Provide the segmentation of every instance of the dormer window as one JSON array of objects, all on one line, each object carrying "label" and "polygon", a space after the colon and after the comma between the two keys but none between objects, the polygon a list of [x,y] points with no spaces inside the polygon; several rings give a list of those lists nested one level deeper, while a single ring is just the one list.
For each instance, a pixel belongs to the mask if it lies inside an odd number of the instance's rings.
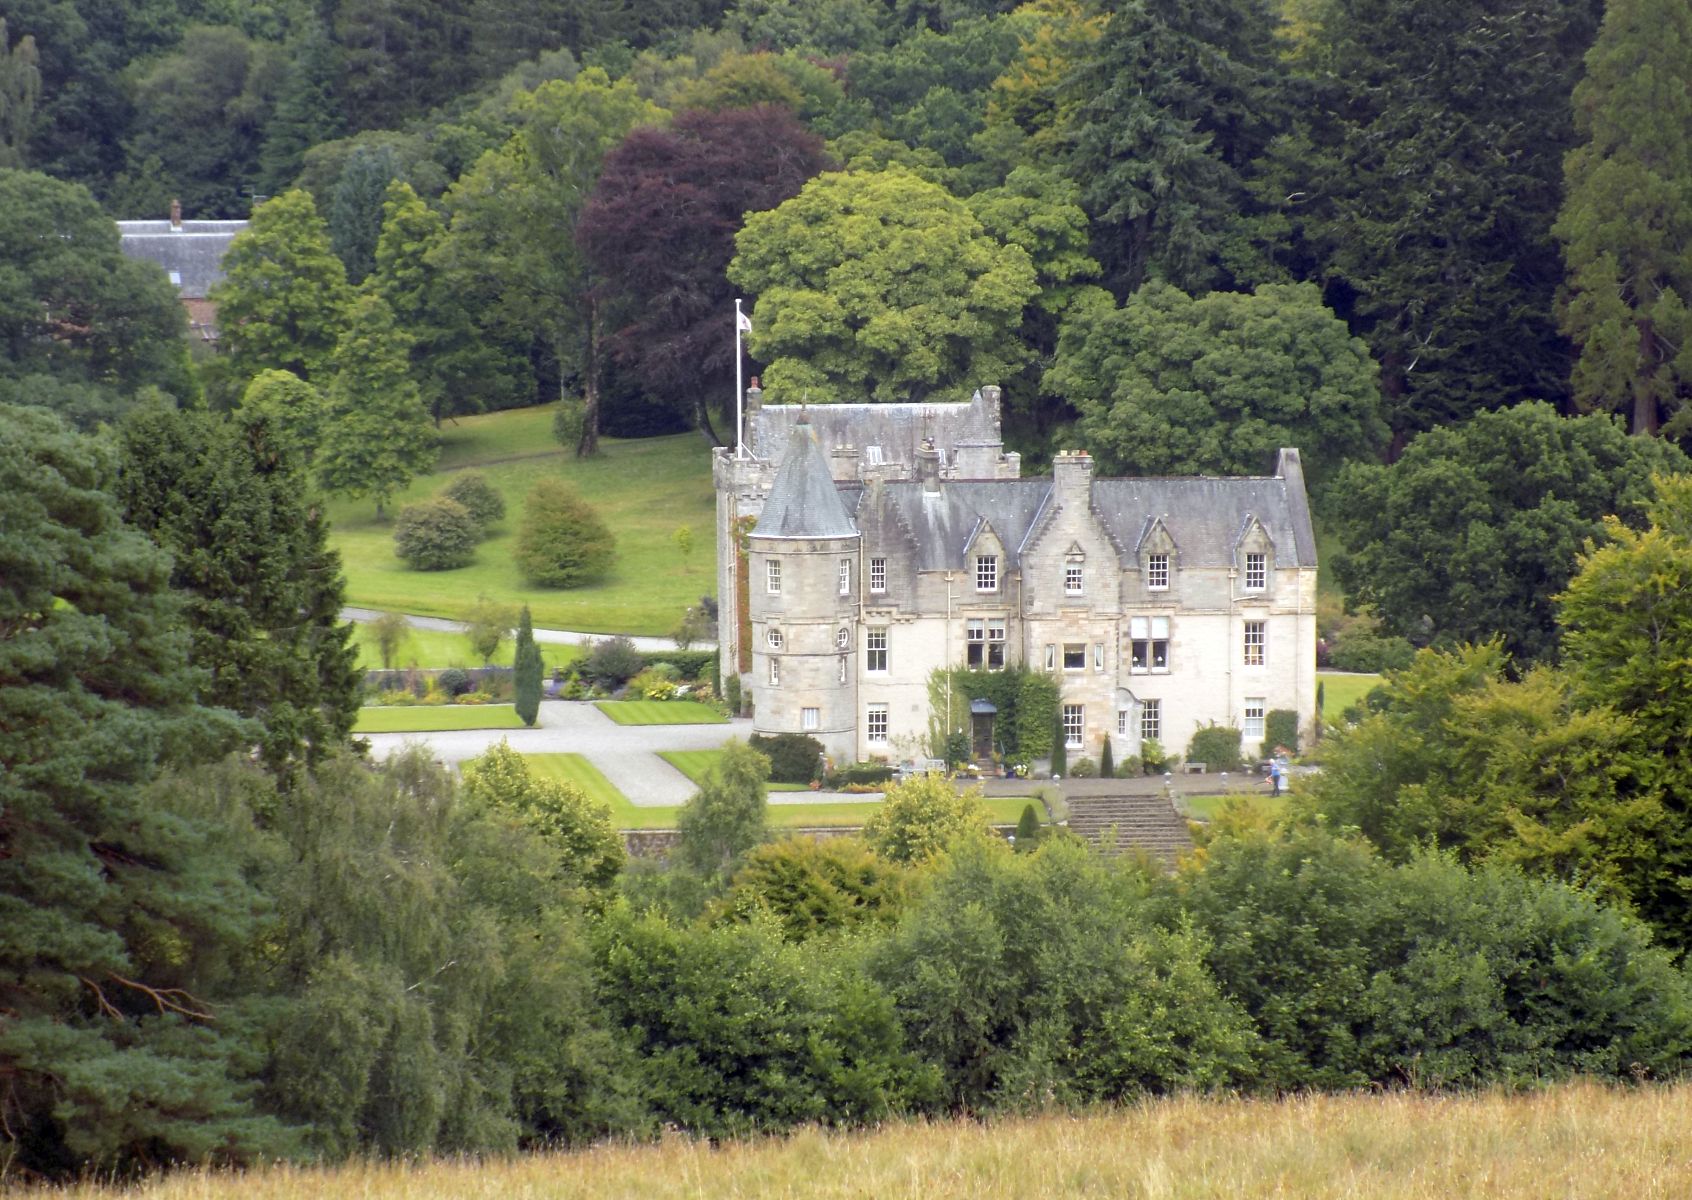
[{"label": "dormer window", "polygon": [[1260,551],[1250,551],[1245,554],[1244,587],[1246,591],[1261,591],[1266,588],[1267,578],[1267,554]]},{"label": "dormer window", "polygon": [[1146,557],[1146,585],[1149,590],[1167,590],[1169,586],[1169,555],[1165,552],[1153,552]]},{"label": "dormer window", "polygon": [[1066,563],[1064,577],[1064,594],[1068,597],[1079,597],[1083,595],[1083,564],[1076,561]]},{"label": "dormer window", "polygon": [[989,554],[977,555],[975,562],[976,590],[980,592],[997,592],[999,584],[999,560],[997,555]]}]

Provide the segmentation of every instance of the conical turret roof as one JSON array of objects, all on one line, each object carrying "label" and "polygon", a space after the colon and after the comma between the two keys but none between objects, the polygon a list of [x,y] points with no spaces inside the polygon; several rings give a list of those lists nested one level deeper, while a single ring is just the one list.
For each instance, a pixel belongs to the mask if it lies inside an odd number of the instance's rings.
[{"label": "conical turret roof", "polygon": [[831,474],[808,424],[797,424],[793,428],[783,457],[752,536],[794,538],[833,538],[857,536],[858,531],[847,512]]}]

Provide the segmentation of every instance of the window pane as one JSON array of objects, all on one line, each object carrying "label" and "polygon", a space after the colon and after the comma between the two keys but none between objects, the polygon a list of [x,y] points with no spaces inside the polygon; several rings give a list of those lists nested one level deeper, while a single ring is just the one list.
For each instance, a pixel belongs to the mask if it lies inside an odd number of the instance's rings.
[{"label": "window pane", "polygon": [[1141,740],[1161,740],[1161,700],[1146,700],[1142,702],[1141,717]]},{"label": "window pane", "polygon": [[1066,748],[1081,748],[1084,743],[1084,706],[1065,704],[1062,709],[1062,717]]},{"label": "window pane", "polygon": [[1086,644],[1064,644],[1064,670],[1083,670],[1086,666]]},{"label": "window pane", "polygon": [[782,590],[782,576],[781,563],[779,559],[769,559],[766,564],[767,570],[766,580],[767,592],[771,594],[780,594]]},{"label": "window pane", "polygon": [[819,726],[819,709],[812,707],[804,707],[802,711],[802,729],[807,730],[816,730]]},{"label": "window pane", "polygon": [[886,559],[882,557],[873,557],[870,561],[870,575],[869,590],[873,593],[884,592],[886,583]]}]

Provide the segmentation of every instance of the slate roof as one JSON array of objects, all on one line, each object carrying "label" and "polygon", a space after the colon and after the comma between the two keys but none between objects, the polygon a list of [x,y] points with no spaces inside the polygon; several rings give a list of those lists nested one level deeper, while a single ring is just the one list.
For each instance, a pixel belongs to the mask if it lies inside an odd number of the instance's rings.
[{"label": "slate roof", "polygon": [[248,222],[241,220],[211,221],[183,220],[180,229],[173,229],[170,220],[117,221],[121,251],[130,258],[155,262],[169,272],[177,272],[179,297],[186,299],[202,299],[208,296],[213,284],[223,279],[222,258],[235,236],[247,227]]},{"label": "slate roof", "polygon": [[925,403],[773,405],[761,407],[754,417],[752,439],[756,454],[763,456],[777,454],[799,424],[808,424],[825,457],[838,447],[880,447],[884,461],[911,464],[925,437],[946,450],[959,445],[974,443],[1000,444],[1001,439],[994,406],[974,400],[949,403]]},{"label": "slate roof", "polygon": [[857,537],[859,532],[847,511],[817,442],[806,425],[798,424],[787,439],[787,447],[753,533],[757,537],[807,538]]},{"label": "slate roof", "polygon": [[1015,568],[1020,562],[1018,551],[1051,490],[1052,480],[1035,478],[982,482],[947,481],[938,493],[925,493],[920,482],[899,482],[885,485],[887,500],[915,542],[917,570],[926,571],[964,568],[967,549],[984,520],[989,524],[1006,549],[1007,567]]},{"label": "slate roof", "polygon": [[[1303,567],[1316,565],[1315,542],[1296,451],[1282,451],[1279,477],[1178,477],[1094,480],[1091,496],[1092,509],[1129,564],[1156,519],[1161,519],[1178,547],[1183,566],[1227,567],[1253,519],[1261,523],[1274,543],[1276,566]],[[1007,568],[1016,568],[1047,506],[1054,502],[1051,478],[946,482],[938,493],[924,492],[921,482],[890,482],[867,487],[855,481],[834,485],[848,526],[855,521],[871,544],[887,544],[895,537],[912,544],[918,571],[965,569],[971,542],[985,521],[1003,543]],[[826,473],[817,454],[809,486],[818,490]],[[783,508],[791,508],[792,486],[783,489],[779,477],[771,499],[784,490]],[[788,536],[841,536],[833,533]]]},{"label": "slate roof", "polygon": [[1111,479],[1095,481],[1092,506],[1124,554],[1134,555],[1154,519],[1160,518],[1179,549],[1182,565],[1200,567],[1227,566],[1232,561],[1238,542],[1253,517],[1262,524],[1274,543],[1276,567],[1315,566],[1315,546],[1301,487],[1293,488],[1289,479],[1263,477]]}]

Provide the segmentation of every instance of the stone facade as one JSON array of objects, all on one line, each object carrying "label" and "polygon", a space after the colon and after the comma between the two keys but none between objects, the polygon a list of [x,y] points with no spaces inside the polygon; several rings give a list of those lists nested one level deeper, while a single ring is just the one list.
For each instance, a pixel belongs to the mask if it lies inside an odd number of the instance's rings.
[{"label": "stone facade", "polygon": [[1118,760],[1137,753],[1148,735],[1179,755],[1195,730],[1211,722],[1242,728],[1248,756],[1261,752],[1263,718],[1276,709],[1293,710],[1307,732],[1314,718],[1317,559],[1298,451],[1282,449],[1270,477],[1098,479],[1084,450],[1058,455],[1051,479],[1021,479],[1018,456],[1001,451],[997,388],[985,388],[968,403],[761,408],[756,390],[748,395],[748,453],[717,453],[719,642],[725,676],[739,672],[760,733],[808,732],[837,760],[922,757],[928,753],[930,674],[943,666],[1027,666],[1056,676],[1069,724],[1071,753],[1097,756],[1108,737]]}]

